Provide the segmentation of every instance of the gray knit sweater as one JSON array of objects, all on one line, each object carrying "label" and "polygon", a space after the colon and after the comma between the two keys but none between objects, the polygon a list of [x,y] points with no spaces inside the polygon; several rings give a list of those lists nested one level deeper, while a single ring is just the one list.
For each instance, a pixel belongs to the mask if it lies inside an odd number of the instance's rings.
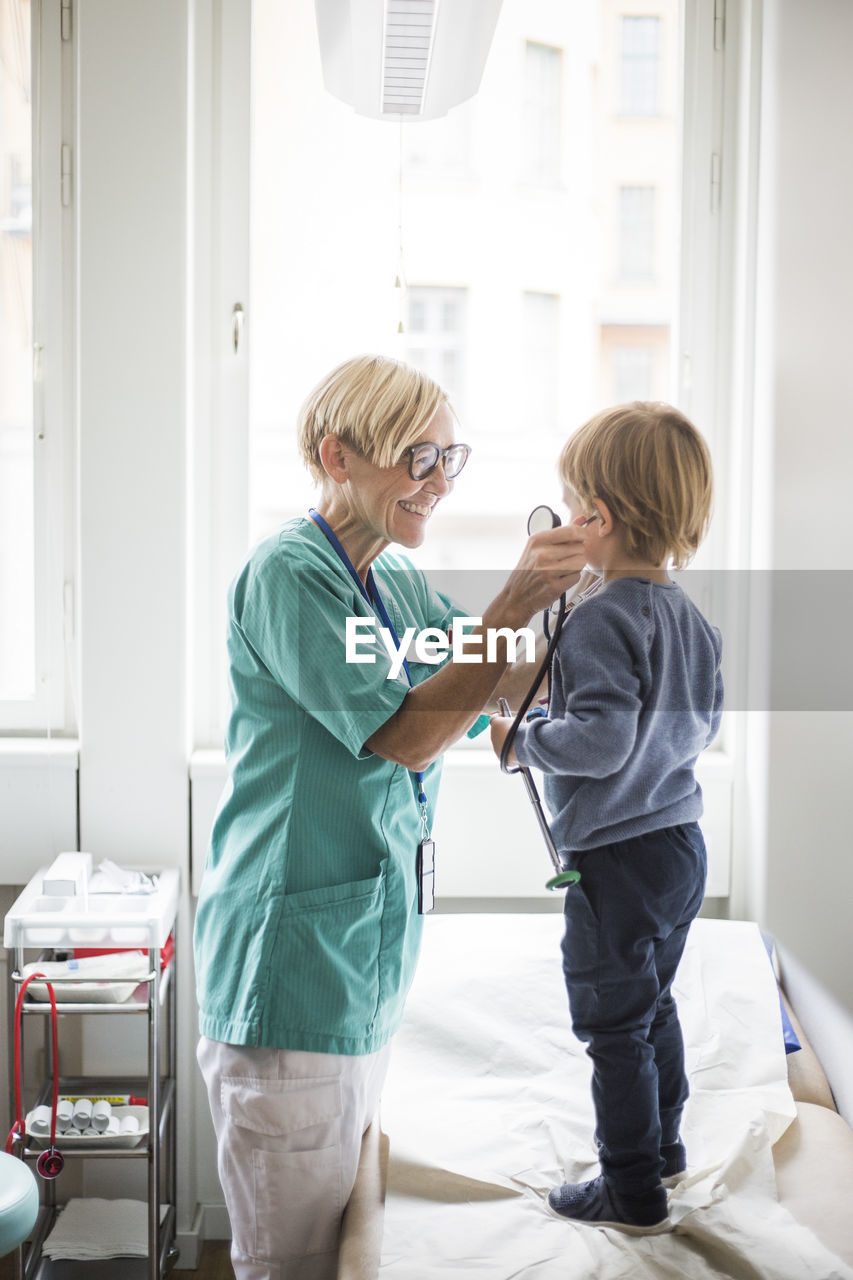
[{"label": "gray knit sweater", "polygon": [[521,725],[514,743],[518,761],[545,773],[545,798],[552,817],[552,830],[558,849],[581,851],[699,818],[702,812],[702,795],[694,774],[695,760],[719,730],[723,698],[720,635],[677,584],[662,585],[643,578],[616,578],[568,615],[551,669],[549,714]]}]

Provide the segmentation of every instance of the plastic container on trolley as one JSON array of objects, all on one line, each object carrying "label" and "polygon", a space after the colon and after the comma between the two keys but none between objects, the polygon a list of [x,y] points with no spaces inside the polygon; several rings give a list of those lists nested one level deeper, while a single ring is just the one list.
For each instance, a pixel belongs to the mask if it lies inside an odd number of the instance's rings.
[{"label": "plastic container on trolley", "polygon": [[41,890],[45,869],[34,876],[5,917],[4,948],[33,948],[72,949],[76,946],[155,949],[165,945],[177,911],[179,887],[179,871],[172,867],[159,873],[154,891],[150,893],[89,893],[85,899],[78,896],[45,895]]}]

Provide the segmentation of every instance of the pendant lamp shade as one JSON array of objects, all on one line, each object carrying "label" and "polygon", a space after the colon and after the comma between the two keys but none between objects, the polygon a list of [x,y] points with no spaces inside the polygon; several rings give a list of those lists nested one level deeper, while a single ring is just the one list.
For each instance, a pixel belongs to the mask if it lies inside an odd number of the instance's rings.
[{"label": "pendant lamp shade", "polygon": [[431,120],[445,115],[450,108],[473,96],[478,89],[502,0],[315,0],[324,82],[329,93],[352,106],[358,114],[379,119]]}]

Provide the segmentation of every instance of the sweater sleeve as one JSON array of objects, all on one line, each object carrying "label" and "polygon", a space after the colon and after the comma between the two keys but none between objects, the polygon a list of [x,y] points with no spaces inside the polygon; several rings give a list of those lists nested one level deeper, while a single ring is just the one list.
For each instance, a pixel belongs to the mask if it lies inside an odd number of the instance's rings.
[{"label": "sweater sleeve", "polygon": [[556,658],[559,682],[565,705],[561,715],[558,708],[547,717],[538,717],[519,728],[514,747],[519,762],[547,773],[602,778],[616,773],[627,762],[635,742],[641,705],[640,684],[635,657],[637,638],[624,614],[603,606],[604,601],[592,601],[578,608],[567,620]]},{"label": "sweater sleeve", "polygon": [[710,725],[706,743],[706,747],[711,745],[718,733],[721,725],[724,703],[724,688],[722,672],[722,637],[716,626],[713,630],[715,642],[716,658],[715,685],[713,706],[710,719]]}]

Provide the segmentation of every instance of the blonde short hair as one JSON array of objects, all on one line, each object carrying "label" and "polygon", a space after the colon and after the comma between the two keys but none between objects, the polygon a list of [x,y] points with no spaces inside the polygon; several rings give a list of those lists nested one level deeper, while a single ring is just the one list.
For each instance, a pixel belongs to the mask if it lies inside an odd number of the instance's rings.
[{"label": "blonde short hair", "polygon": [[419,437],[440,406],[448,401],[447,393],[427,375],[399,361],[378,355],[362,355],[348,360],[336,367],[314,388],[301,407],[297,422],[298,443],[302,457],[316,481],[322,482],[326,475],[320,459],[319,446],[325,435],[334,435],[377,466],[388,467],[398,461],[405,448]]},{"label": "blonde short hair", "polygon": [[712,468],[709,450],[702,436],[682,413],[668,404],[639,401],[607,409],[586,422],[565,444],[559,460],[559,473],[566,486],[575,493],[588,511],[593,510],[593,498],[603,501],[624,531],[627,554],[658,565],[671,558],[676,568],[683,568],[694,555],[707,531],[712,512]]}]

